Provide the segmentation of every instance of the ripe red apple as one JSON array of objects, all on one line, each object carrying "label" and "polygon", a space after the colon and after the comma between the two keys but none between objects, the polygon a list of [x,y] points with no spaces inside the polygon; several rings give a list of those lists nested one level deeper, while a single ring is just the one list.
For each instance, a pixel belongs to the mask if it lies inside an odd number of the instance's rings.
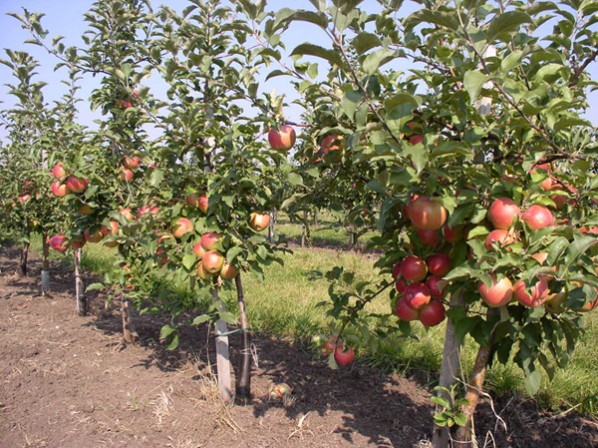
[{"label": "ripe red apple", "polygon": [[83,235],[76,235],[78,236],[73,236],[70,243],[71,247],[75,249],[80,249],[85,245],[86,241]]},{"label": "ripe red apple", "polygon": [[63,235],[57,234],[59,235],[54,235],[50,237],[48,242],[49,246],[53,248],[55,250],[61,253],[63,253],[68,249],[69,245],[68,239]]},{"label": "ripe red apple", "polygon": [[82,204],[79,209],[79,213],[83,215],[89,216],[94,214],[95,210],[87,204]]},{"label": "ripe red apple", "polygon": [[239,271],[231,264],[226,260],[224,260],[224,263],[222,268],[220,271],[220,277],[223,279],[228,280],[232,280],[238,275]]},{"label": "ripe red apple", "polygon": [[535,166],[529,173],[532,174],[539,170],[546,173],[547,177],[541,183],[541,187],[546,191],[550,190],[554,187],[555,183],[552,178],[552,169],[550,165],[546,163],[544,164],[540,164]]},{"label": "ripe red apple", "polygon": [[134,218],[130,208],[121,208],[119,211],[120,214],[126,219],[130,221],[132,221]]},{"label": "ripe red apple", "polygon": [[395,281],[395,287],[399,294],[403,294],[406,288],[407,288],[407,284],[403,278],[399,277],[397,277]]},{"label": "ripe red apple", "polygon": [[196,193],[192,193],[188,195],[185,200],[188,206],[199,208],[202,213],[206,213],[208,208],[208,199],[206,195],[200,195]]},{"label": "ripe red apple", "polygon": [[270,145],[272,149],[279,151],[288,151],[292,148],[295,143],[296,139],[296,135],[295,131],[292,126],[288,125],[282,125],[279,129],[273,128],[270,129],[268,135],[268,140]]},{"label": "ripe red apple", "polygon": [[66,184],[64,184],[57,180],[58,181],[53,181],[51,186],[52,192],[55,196],[59,197],[63,197],[67,195],[69,192],[69,190]]},{"label": "ripe red apple", "polygon": [[541,265],[543,265],[547,259],[548,255],[548,253],[546,252],[540,252],[542,253],[537,253],[532,255],[532,259],[533,258]]},{"label": "ripe red apple", "polygon": [[516,282],[513,288],[516,298],[522,305],[530,307],[536,307],[543,304],[546,300],[549,293],[549,289],[547,281],[543,278],[539,278],[538,281],[529,288],[527,284],[521,280]]},{"label": "ripe red apple", "polygon": [[125,155],[122,162],[123,165],[126,169],[133,170],[137,169],[141,164],[141,158],[137,156],[133,156]]},{"label": "ripe red apple", "polygon": [[218,243],[222,240],[222,236],[219,233],[215,232],[208,232],[204,234],[203,234],[201,238],[201,243],[203,247],[206,251],[213,250],[216,248],[217,243]]},{"label": "ripe red apple", "polygon": [[593,310],[597,308],[598,306],[598,299],[597,297],[594,301],[588,302],[587,302],[579,309],[576,311],[583,312],[588,312]]},{"label": "ripe red apple", "polygon": [[417,282],[422,281],[426,277],[428,269],[425,261],[414,255],[408,255],[403,261],[401,265],[401,274],[407,282]]},{"label": "ripe red apple", "polygon": [[250,216],[250,227],[255,231],[259,232],[265,229],[269,226],[270,222],[270,215],[266,213],[259,213],[253,212]]},{"label": "ripe red apple", "polygon": [[132,170],[128,169],[123,169],[120,173],[120,178],[125,182],[131,182],[133,179],[134,178],[134,174]]},{"label": "ripe red apple", "polygon": [[428,288],[432,297],[432,301],[437,300],[441,300],[444,296],[446,287],[441,287],[442,278],[436,275],[432,275],[427,278],[425,284]]},{"label": "ripe red apple", "polygon": [[31,195],[29,194],[23,194],[18,197],[18,202],[22,205],[30,201],[31,199]]},{"label": "ripe red apple", "polygon": [[214,250],[210,250],[205,253],[202,258],[201,262],[205,271],[210,274],[215,274],[219,273],[222,269],[224,264],[224,257],[219,252]]},{"label": "ripe red apple", "polygon": [[407,213],[410,220],[417,229],[432,230],[438,230],[443,226],[447,218],[447,211],[438,199],[429,197],[417,197],[408,207]]},{"label": "ripe red apple", "polygon": [[84,178],[79,178],[72,175],[67,177],[66,182],[65,181],[68,190],[74,193],[81,193],[85,191],[88,185],[88,179]]},{"label": "ripe red apple", "polygon": [[53,167],[52,172],[53,176],[58,180],[63,180],[66,176],[66,172],[63,167],[62,163],[58,163]]},{"label": "ripe red apple", "polygon": [[332,134],[334,135],[328,135],[323,138],[321,142],[321,150],[323,155],[330,153],[328,152],[338,151],[342,149],[342,142],[344,138],[342,135]]},{"label": "ripe red apple", "polygon": [[200,278],[204,280],[207,280],[212,278],[214,274],[212,274],[208,272],[204,269],[203,263],[200,261],[197,266],[197,273]]},{"label": "ripe red apple", "polygon": [[409,144],[414,145],[416,145],[424,141],[424,135],[420,134],[416,134],[409,138]]},{"label": "ripe red apple", "polygon": [[434,230],[416,229],[416,233],[418,236],[421,243],[428,246],[433,247],[437,245],[440,240],[440,233],[438,230]]},{"label": "ripe red apple", "polygon": [[492,308],[498,308],[507,304],[511,301],[513,294],[513,286],[511,282],[508,278],[504,277],[497,281],[496,275],[492,273],[492,282],[489,288],[484,282],[480,281],[478,284],[478,291],[487,305]]},{"label": "ripe red apple", "polygon": [[537,230],[549,226],[553,226],[555,222],[554,217],[551,212],[547,207],[540,205],[536,204],[531,206],[523,213],[522,218],[532,230]]},{"label": "ripe red apple", "polygon": [[199,204],[198,206],[201,212],[205,214],[205,212],[206,214],[208,209],[209,203],[208,197],[204,194],[205,195],[201,195],[199,199]]},{"label": "ripe red apple", "polygon": [[400,276],[400,271],[402,262],[398,262],[393,266],[392,271],[392,275],[395,280]]},{"label": "ripe red apple", "polygon": [[329,336],[322,346],[322,351],[323,355],[328,356],[334,352],[337,347],[341,347],[342,349],[342,341],[338,340],[338,342],[336,336]]},{"label": "ripe red apple", "polygon": [[406,288],[402,299],[412,308],[416,310],[420,310],[431,301],[431,293],[428,287],[423,283],[412,283]]},{"label": "ripe red apple", "polygon": [[501,229],[508,230],[513,225],[520,214],[520,210],[516,203],[510,198],[503,197],[495,200],[489,208],[488,213],[489,219],[495,229]]},{"label": "ripe red apple", "polygon": [[193,251],[197,257],[197,258],[201,260],[206,252],[201,242],[202,241],[198,242],[193,246]]},{"label": "ripe red apple", "polygon": [[452,261],[449,255],[445,253],[438,253],[429,257],[427,260],[428,271],[432,274],[440,277],[444,277],[451,269]]},{"label": "ripe red apple", "polygon": [[397,302],[396,309],[396,313],[399,319],[405,321],[412,321],[418,319],[419,311],[414,309],[402,298]]},{"label": "ripe red apple", "polygon": [[511,244],[515,241],[514,238],[507,230],[498,229],[490,232],[486,239],[484,245],[487,251],[494,250],[492,246],[494,242],[500,243],[500,247],[505,247]]},{"label": "ripe red apple", "polygon": [[181,217],[176,220],[172,228],[172,232],[175,238],[180,238],[186,234],[193,232],[194,228],[193,223],[187,218]]},{"label": "ripe red apple", "polygon": [[355,357],[353,348],[348,347],[345,351],[341,345],[335,349],[334,354],[334,358],[337,364],[341,366],[345,366],[350,364],[354,361],[354,357]]},{"label": "ripe red apple", "polygon": [[88,242],[92,243],[96,243],[102,240],[104,236],[104,232],[103,234],[101,227],[95,231],[91,232],[90,229],[85,229],[84,234],[85,240]]},{"label": "ripe red apple", "polygon": [[444,306],[441,302],[437,301],[432,301],[422,308],[419,313],[419,319],[422,324],[427,327],[435,326],[441,323],[445,318],[445,310]]},{"label": "ripe red apple", "polygon": [[447,225],[443,227],[443,233],[445,238],[448,242],[453,244],[463,239],[464,235],[464,226],[457,226],[452,228]]}]

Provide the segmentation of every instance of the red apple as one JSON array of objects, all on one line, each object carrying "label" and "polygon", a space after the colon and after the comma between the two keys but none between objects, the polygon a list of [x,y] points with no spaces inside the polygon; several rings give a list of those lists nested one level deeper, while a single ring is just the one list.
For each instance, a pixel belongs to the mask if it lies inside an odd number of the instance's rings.
[{"label": "red apple", "polygon": [[420,310],[431,301],[431,293],[428,287],[423,283],[411,283],[405,290],[402,301],[403,300],[412,308],[416,310]]},{"label": "red apple", "polygon": [[206,251],[213,250],[216,248],[217,243],[218,243],[222,240],[222,236],[219,233],[215,232],[208,232],[204,234],[203,234],[201,238],[201,243],[203,247]]},{"label": "red apple", "polygon": [[194,228],[193,223],[187,218],[181,217],[176,220],[172,228],[172,232],[175,238],[180,238],[186,234],[193,232]]},{"label": "red apple", "polygon": [[79,213],[83,215],[89,216],[94,214],[95,210],[87,204],[82,204],[79,209]]},{"label": "red apple", "polygon": [[134,170],[138,168],[140,166],[141,162],[141,158],[137,156],[132,156],[126,155],[123,159],[122,163],[125,168],[130,170]]},{"label": "red apple", "polygon": [[437,301],[432,301],[429,303],[420,310],[418,317],[420,321],[424,326],[429,327],[435,326],[441,323],[445,318],[445,310],[444,306],[441,302]]},{"label": "red apple", "polygon": [[205,253],[202,258],[201,262],[205,271],[210,274],[215,274],[219,273],[222,269],[224,264],[224,257],[219,252],[214,250],[210,250]]},{"label": "red apple", "polygon": [[68,249],[69,245],[68,239],[63,235],[52,235],[54,236],[50,237],[48,242],[49,246],[53,248],[55,250],[61,253],[63,253]]},{"label": "red apple", "polygon": [[416,145],[424,141],[424,135],[420,134],[416,134],[409,138],[409,144],[414,145]]},{"label": "red apple", "polygon": [[31,199],[31,195],[29,194],[23,194],[18,197],[18,202],[22,205],[30,201]]},{"label": "red apple", "polygon": [[120,179],[126,182],[130,182],[133,180],[134,176],[134,174],[132,170],[128,169],[123,169],[120,173]]},{"label": "red apple", "polygon": [[529,288],[526,283],[520,280],[515,283],[514,290],[515,295],[518,302],[525,306],[532,307],[536,307],[543,304],[545,302],[550,291],[546,279],[539,277],[538,281]]},{"label": "red apple", "polygon": [[546,173],[547,177],[541,183],[542,188],[547,191],[553,188],[555,183],[552,178],[552,167],[548,164],[539,164],[534,167],[529,173],[532,174],[539,170]]},{"label": "red apple", "polygon": [[68,176],[65,183],[69,191],[75,193],[81,193],[85,191],[88,185],[88,180],[85,178],[79,178],[75,176],[71,175],[72,176]]},{"label": "red apple", "polygon": [[428,246],[433,247],[437,245],[440,240],[440,233],[438,230],[434,230],[416,229],[416,233],[418,236],[421,243]]},{"label": "red apple", "polygon": [[337,347],[341,347],[342,348],[343,343],[339,339],[338,342],[335,336],[329,336],[322,346],[322,353],[326,356],[328,356],[334,352]]},{"label": "red apple", "polygon": [[202,241],[198,242],[193,246],[193,251],[197,257],[197,258],[201,260],[206,252],[201,242]]},{"label": "red apple", "polygon": [[507,304],[511,301],[513,294],[513,286],[510,280],[505,277],[501,278],[498,282],[495,274],[492,274],[492,282],[489,288],[484,282],[480,281],[478,284],[478,291],[487,305],[492,308],[498,308]]},{"label": "red apple", "polygon": [[492,246],[494,242],[500,243],[500,247],[506,247],[514,242],[514,237],[506,230],[498,229],[490,232],[485,241],[484,247],[489,251],[494,249]]},{"label": "red apple", "polygon": [[84,236],[86,241],[92,243],[96,243],[102,240],[104,236],[104,232],[103,234],[101,227],[95,231],[91,232],[89,228],[84,231]]},{"label": "red apple", "polygon": [[400,293],[398,294],[403,294],[407,286],[407,284],[403,278],[397,277],[397,279],[395,280],[395,284],[396,290]]},{"label": "red apple", "polygon": [[549,226],[553,226],[555,222],[554,217],[551,212],[547,207],[540,205],[535,204],[531,206],[523,213],[522,218],[532,230],[537,230]]},{"label": "red apple", "polygon": [[438,230],[443,226],[447,218],[447,211],[438,199],[429,197],[417,197],[409,206],[407,211],[409,219],[417,229],[432,230]]},{"label": "red apple", "polygon": [[432,274],[440,277],[444,277],[451,269],[452,261],[449,255],[444,253],[438,253],[429,257],[427,260],[428,271]]},{"label": "red apple", "polygon": [[214,274],[212,274],[208,272],[204,269],[203,263],[200,261],[197,266],[197,273],[200,278],[204,280],[207,280],[212,278]]},{"label": "red apple", "polygon": [[543,265],[547,259],[548,255],[548,253],[546,252],[540,252],[542,253],[537,253],[532,255],[532,259],[533,258],[541,265]]},{"label": "red apple", "polygon": [[220,277],[223,279],[227,280],[231,280],[235,278],[238,274],[239,272],[233,265],[229,263],[225,260],[222,268],[220,271]]},{"label": "red apple", "polygon": [[199,202],[198,207],[203,214],[207,213],[209,202],[208,197],[204,194],[199,197]]},{"label": "red apple", "polygon": [[57,181],[52,182],[52,187],[51,185],[52,192],[55,196],[59,197],[63,197],[66,196],[69,192],[69,190],[66,184],[64,184],[57,180]]},{"label": "red apple", "polygon": [[354,361],[354,357],[355,357],[353,348],[349,347],[345,351],[341,345],[335,349],[334,354],[334,358],[337,364],[341,366],[345,366],[350,364]]},{"label": "red apple", "polygon": [[393,266],[392,271],[392,275],[395,280],[400,276],[400,271],[402,262],[398,262]]},{"label": "red apple", "polygon": [[135,218],[133,216],[130,208],[121,208],[119,211],[120,214],[126,219],[130,221],[131,221]]},{"label": "red apple", "polygon": [[253,212],[250,216],[250,226],[254,231],[260,232],[268,227],[270,223],[270,215],[266,213],[259,213]]},{"label": "red apple", "polygon": [[83,235],[76,235],[78,236],[73,236],[70,243],[71,247],[75,249],[80,249],[85,245],[86,241]]},{"label": "red apple", "polygon": [[272,149],[279,151],[288,151],[292,148],[295,143],[296,138],[296,134],[292,126],[286,125],[282,125],[279,129],[273,128],[270,129],[268,135],[268,140],[270,145]]},{"label": "red apple", "polygon": [[58,180],[63,180],[66,176],[66,172],[63,167],[62,163],[58,163],[53,167],[52,172],[53,176]]},{"label": "red apple", "polygon": [[450,243],[455,243],[463,239],[464,235],[464,226],[457,226],[452,228],[447,225],[443,227],[443,233],[446,240]]},{"label": "red apple", "polygon": [[445,293],[445,287],[441,287],[440,283],[443,281],[441,277],[434,275],[427,277],[425,284],[429,289],[431,294],[432,300],[440,300],[444,297]]},{"label": "red apple", "polygon": [[396,313],[399,319],[405,321],[412,321],[418,319],[419,311],[412,308],[404,299],[400,299],[397,303],[396,308]]},{"label": "red apple", "polygon": [[516,219],[520,214],[520,210],[516,203],[510,198],[502,197],[504,198],[499,198],[494,201],[489,208],[488,213],[489,219],[495,229],[502,229],[507,230],[515,223]]},{"label": "red apple", "polygon": [[406,256],[401,265],[401,274],[407,282],[417,282],[421,281],[426,277],[428,269],[425,261],[414,255]]},{"label": "red apple", "polygon": [[328,135],[323,138],[321,142],[321,150],[323,155],[330,153],[328,152],[338,151],[342,149],[342,142],[344,138],[342,135],[332,134],[334,135]]}]

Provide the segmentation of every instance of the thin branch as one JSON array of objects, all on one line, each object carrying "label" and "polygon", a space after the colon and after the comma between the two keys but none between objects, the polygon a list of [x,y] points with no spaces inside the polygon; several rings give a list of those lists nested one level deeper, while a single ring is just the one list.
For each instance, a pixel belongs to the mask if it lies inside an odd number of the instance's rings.
[{"label": "thin branch", "polygon": [[569,84],[569,87],[574,86],[578,81],[581,75],[585,70],[591,62],[592,63],[598,56],[598,47],[582,64],[579,68],[576,69],[573,77]]}]

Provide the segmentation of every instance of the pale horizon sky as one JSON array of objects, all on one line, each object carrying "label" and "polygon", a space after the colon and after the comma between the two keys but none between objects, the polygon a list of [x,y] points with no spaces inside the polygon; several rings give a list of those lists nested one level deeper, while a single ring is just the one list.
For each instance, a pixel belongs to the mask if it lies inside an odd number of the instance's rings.
[{"label": "pale horizon sky", "polygon": [[[0,0],[0,58],[7,58],[3,49],[24,49],[40,62],[38,81],[43,80],[49,84],[44,93],[47,103],[59,99],[64,91],[64,86],[59,82],[67,76],[65,68],[55,73],[56,59],[46,53],[42,48],[32,45],[24,45],[23,42],[30,37],[17,20],[6,14],[10,12],[22,13],[22,7],[32,12],[41,12],[45,14],[42,24],[49,32],[48,42],[56,35],[66,36],[62,42],[67,46],[82,46],[81,35],[85,28],[83,14],[89,10],[94,0],[56,0],[49,2],[42,0]],[[328,46],[329,42],[327,37],[312,24],[295,24],[289,33],[285,34],[285,42],[289,51],[297,45],[307,40],[312,41],[323,38],[321,45]],[[14,82],[7,67],[0,65],[0,110],[14,103],[5,84]],[[269,0],[270,9],[288,7],[299,9],[314,9],[308,0]],[[293,91],[288,78],[278,77],[263,85],[265,91],[289,92]],[[598,127],[598,92],[594,92],[589,95],[590,108],[584,116]],[[94,128],[93,121],[101,116],[80,105],[79,121],[88,126]],[[88,98],[92,90],[96,85],[97,79],[87,77],[81,84],[80,96],[84,99]],[[176,10],[180,10],[189,3],[185,0],[170,0],[166,2],[158,0],[151,2],[156,6],[165,3]],[[299,121],[300,109],[290,106],[284,111],[290,121]],[[377,0],[366,0],[359,6],[368,11],[380,10]],[[593,79],[598,79],[598,61],[589,65],[588,70]],[[413,12],[415,6],[406,2],[406,13]],[[0,128],[0,141],[6,134],[5,130]],[[292,95],[287,98],[288,103],[293,99]],[[321,72],[325,63],[321,62]]]}]

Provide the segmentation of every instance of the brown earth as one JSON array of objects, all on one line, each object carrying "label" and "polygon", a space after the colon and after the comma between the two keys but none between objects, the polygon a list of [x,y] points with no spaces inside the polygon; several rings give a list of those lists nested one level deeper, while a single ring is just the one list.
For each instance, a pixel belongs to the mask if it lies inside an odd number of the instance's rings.
[{"label": "brown earth", "polygon": [[[39,296],[40,261],[33,254],[29,278],[20,278],[16,275],[18,251],[0,247],[0,447],[94,448],[99,447],[170,447],[174,448],[267,447],[428,447],[433,410],[429,403],[430,391],[424,384],[427,378],[405,378],[398,375],[386,375],[357,366],[332,371],[310,354],[284,341],[258,335],[254,337],[258,355],[252,378],[253,399],[245,404],[224,405],[219,400],[211,367],[214,363],[212,345],[207,342],[207,328],[185,328],[178,350],[168,351],[158,342],[160,327],[165,323],[155,316],[136,316],[136,325],[142,341],[139,345],[123,345],[120,333],[120,317],[114,310],[104,308],[102,296],[92,299],[90,317],[79,317],[74,313],[73,277],[61,268],[54,267],[51,298]],[[495,418],[488,403],[483,404],[478,420],[479,446],[589,448],[598,446],[598,421],[572,412],[562,416],[539,412],[533,402],[513,398],[493,405],[507,426],[507,431]],[[284,402],[268,399],[270,389],[278,382],[287,382],[293,389],[293,396]],[[232,337],[233,366],[239,341]]]}]

